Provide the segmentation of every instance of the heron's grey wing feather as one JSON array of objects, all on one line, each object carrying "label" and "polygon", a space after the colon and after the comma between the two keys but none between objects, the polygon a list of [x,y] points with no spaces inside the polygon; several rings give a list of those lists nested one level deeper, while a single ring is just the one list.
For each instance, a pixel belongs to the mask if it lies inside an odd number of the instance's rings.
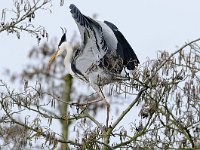
[{"label": "heron's grey wing feather", "polygon": [[[101,59],[107,52],[108,49],[105,41],[103,35],[102,29],[98,22],[82,14],[78,8],[75,5],[71,4],[70,7],[72,15],[77,24],[81,35],[82,41],[82,49],[85,51],[82,53],[87,53],[88,48],[91,47],[89,48],[93,47],[92,50],[95,55],[92,57],[96,57],[97,59]],[[89,45],[90,44],[92,45]]]},{"label": "heron's grey wing feather", "polygon": [[114,32],[112,30],[108,25],[101,21],[98,21],[98,22],[102,28],[103,36],[108,48],[108,53],[106,54],[110,53],[114,53],[114,54],[116,53],[117,45],[118,42],[116,37],[115,36]]}]

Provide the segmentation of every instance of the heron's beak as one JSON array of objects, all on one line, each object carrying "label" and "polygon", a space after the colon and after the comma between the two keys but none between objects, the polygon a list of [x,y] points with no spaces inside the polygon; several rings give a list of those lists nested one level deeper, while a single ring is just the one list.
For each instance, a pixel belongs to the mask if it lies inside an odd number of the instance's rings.
[{"label": "heron's beak", "polygon": [[55,59],[60,49],[58,49],[51,57],[48,63],[49,66]]}]

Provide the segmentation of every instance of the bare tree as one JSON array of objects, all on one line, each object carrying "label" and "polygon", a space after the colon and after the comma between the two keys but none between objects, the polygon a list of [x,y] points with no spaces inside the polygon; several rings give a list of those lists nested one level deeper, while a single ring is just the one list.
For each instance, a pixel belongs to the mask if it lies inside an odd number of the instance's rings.
[{"label": "bare tree", "polygon": [[20,33],[24,31],[30,33],[30,34],[35,36],[38,40],[38,42],[40,41],[42,37],[48,37],[48,33],[47,32],[43,26],[34,26],[32,23],[32,19],[33,21],[36,17],[36,12],[42,9],[45,10],[50,10],[50,0],[34,0],[30,1],[20,0],[14,0],[13,3],[13,8],[10,9],[6,8],[2,10],[1,15],[0,33],[3,32],[8,32],[6,33],[11,34],[15,33],[18,39],[20,39]]},{"label": "bare tree", "polygon": [[[0,94],[0,107],[1,111],[0,126],[0,143],[2,148],[15,148],[19,149],[28,148],[44,148],[54,149],[61,146],[61,149],[132,149],[200,149],[200,64],[200,38],[186,43],[172,53],[164,51],[159,52],[156,60],[148,60],[139,66],[132,75],[131,80],[121,83],[115,83],[112,88],[113,93],[128,95],[132,95],[130,104],[122,111],[118,113],[106,131],[104,123],[100,122],[96,117],[103,105],[99,103],[86,106],[81,104],[82,101],[98,98],[96,94],[89,96],[88,93],[80,94],[75,84],[76,80],[69,75],[65,75],[65,69],[62,62],[64,57],[58,59],[49,67],[43,60],[47,60],[55,50],[55,42],[42,44],[39,48],[33,48],[29,53],[30,60],[35,59],[38,64],[28,64],[26,68],[19,74],[10,74],[11,79],[16,82],[23,81],[23,90],[11,89],[4,81],[0,80],[0,85],[1,89]],[[22,31],[17,26],[21,23],[15,20],[14,26],[5,23],[0,26],[0,31],[12,32],[18,34],[18,32],[32,30],[34,34],[42,37],[43,30],[37,31],[30,28],[32,26],[25,26]],[[125,122],[130,125],[129,128],[123,126],[119,126],[125,117],[129,115],[131,110],[142,105],[138,118],[134,115],[136,121]],[[46,7],[50,1],[39,1],[43,3],[33,2],[33,8]],[[54,130],[55,122],[61,123],[61,133]],[[76,136],[72,139],[70,136],[70,130],[74,130]],[[74,47],[75,50],[78,46],[77,42],[72,40]],[[23,2],[19,8],[28,2]],[[33,13],[31,10],[27,18]],[[27,19],[21,19],[23,22]]]}]

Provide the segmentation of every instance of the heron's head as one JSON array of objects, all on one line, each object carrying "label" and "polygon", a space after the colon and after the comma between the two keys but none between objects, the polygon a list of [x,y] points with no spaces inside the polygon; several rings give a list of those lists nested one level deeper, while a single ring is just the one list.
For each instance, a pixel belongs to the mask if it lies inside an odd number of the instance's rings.
[{"label": "heron's head", "polygon": [[66,33],[64,33],[63,36],[62,36],[58,46],[58,50],[52,55],[49,61],[49,64],[54,61],[56,57],[60,55],[65,51],[67,50],[67,43],[68,45],[66,38]]}]

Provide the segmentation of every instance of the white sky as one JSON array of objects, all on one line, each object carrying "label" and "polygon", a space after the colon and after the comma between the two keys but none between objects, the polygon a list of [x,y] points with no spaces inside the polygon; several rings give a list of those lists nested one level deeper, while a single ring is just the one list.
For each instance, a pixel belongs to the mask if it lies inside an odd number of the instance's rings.
[{"label": "white sky", "polygon": [[[69,5],[73,3],[85,14],[89,16],[97,12],[99,19],[107,20],[113,22],[121,31],[132,46],[138,56],[141,63],[145,61],[147,57],[155,59],[157,50],[168,50],[172,51],[176,49],[176,46],[180,46],[185,42],[196,38],[200,36],[200,21],[199,17],[200,11],[199,7],[200,5],[200,0],[131,0],[127,1],[103,0],[99,1],[87,0],[83,1],[79,0],[66,0],[64,7],[59,7],[59,1],[53,2],[52,13],[44,12],[37,13],[35,23],[45,26],[49,33],[49,39],[56,38],[60,39],[62,33],[60,27],[66,27],[68,31],[68,39],[77,28],[77,27],[69,11]],[[1,47],[0,52],[0,73],[5,68],[9,68],[16,71],[25,66],[27,62],[26,57],[28,52],[33,46],[37,46],[36,40],[27,34],[22,34],[22,38],[18,40],[15,35],[11,35],[7,36],[7,33],[0,33],[0,43]],[[12,1],[0,1],[0,11],[3,8],[12,6]]]},{"label": "white sky", "polygon": [[[182,46],[186,42],[200,37],[200,0],[131,0],[127,1],[105,0],[93,1],[95,0],[66,0],[64,7],[59,7],[59,0],[53,2],[52,13],[44,12],[37,13],[35,23],[45,26],[49,33],[49,41],[55,37],[60,39],[62,33],[60,27],[66,27],[68,31],[68,38],[70,39],[74,31],[77,31],[77,27],[69,11],[69,4],[74,3],[85,15],[91,16],[95,13],[97,13],[100,20],[107,20],[114,23],[121,31],[132,46],[136,53],[141,63],[145,62],[146,58],[156,58],[156,52],[159,50],[175,51],[176,46]],[[34,46],[38,46],[36,40],[27,34],[23,34],[20,40],[17,39],[15,35],[11,35],[7,36],[7,33],[1,33],[0,36],[0,79],[4,79],[5,77],[1,75],[5,68],[9,68],[14,71],[18,71],[26,66],[28,51]],[[6,0],[0,2],[0,12],[3,8],[12,6],[11,1],[4,1]]]}]

